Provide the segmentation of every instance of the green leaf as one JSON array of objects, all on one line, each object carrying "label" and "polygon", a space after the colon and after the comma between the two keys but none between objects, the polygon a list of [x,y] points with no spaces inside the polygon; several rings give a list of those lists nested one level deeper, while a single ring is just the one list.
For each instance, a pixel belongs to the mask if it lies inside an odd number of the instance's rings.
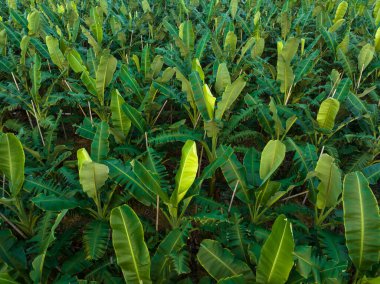
[{"label": "green leaf", "polygon": [[126,65],[122,65],[121,70],[120,68],[120,73],[119,77],[124,86],[125,86],[130,89],[140,98],[142,98],[141,93],[141,89],[138,83],[131,73]]},{"label": "green leaf", "polygon": [[106,159],[109,151],[109,140],[108,142],[109,134],[109,127],[107,123],[108,122],[103,121],[98,124],[96,133],[91,144],[91,158],[96,162],[101,162],[101,161]]},{"label": "green leaf", "polygon": [[244,262],[234,257],[234,256],[229,250],[222,247],[217,241],[206,239],[200,244],[200,248],[197,254],[197,258],[199,262],[203,267],[214,279],[218,281],[228,277],[243,275],[246,281],[254,281],[254,276],[251,270],[248,265]]},{"label": "green leaf", "polygon": [[195,36],[194,33],[192,23],[190,20],[188,20],[180,24],[179,31],[179,36],[182,40],[185,45],[188,49],[188,50],[193,51],[194,49]]},{"label": "green leaf", "polygon": [[246,169],[247,180],[248,184],[256,186],[259,186],[261,182],[259,175],[260,161],[260,153],[253,147],[246,152],[246,153],[244,157],[244,161],[243,162]]},{"label": "green leaf", "polygon": [[294,74],[289,62],[287,62],[283,56],[281,55],[280,54],[278,59],[277,66],[277,80],[281,82],[280,91],[283,93],[288,93],[293,83],[294,79]]},{"label": "green leaf", "polygon": [[138,161],[134,159],[131,163],[133,170],[134,173],[139,180],[142,185],[149,191],[151,191],[155,194],[159,196],[164,202],[168,202],[170,200],[169,199],[166,193],[161,188],[160,183],[156,175],[155,175],[150,171],[142,164]]},{"label": "green leaf", "polygon": [[220,64],[219,64],[217,72],[215,85],[215,89],[218,94],[221,94],[225,89],[228,85],[231,85],[231,80],[229,72],[226,63],[222,63]]},{"label": "green leaf", "polygon": [[297,52],[300,40],[296,38],[289,38],[286,42],[281,52],[281,54],[286,63],[290,64],[290,63],[294,57]]},{"label": "green leaf", "polygon": [[82,186],[84,192],[92,199],[97,200],[97,194],[100,189],[105,183],[108,177],[109,169],[106,165],[101,164],[93,162],[84,162],[79,170],[79,181]]},{"label": "green leaf", "polygon": [[111,211],[110,222],[112,230],[112,239],[118,265],[119,265],[123,273],[124,279],[127,283],[151,283],[150,276],[150,259],[149,252],[144,240],[144,234],[142,225],[136,213],[127,205],[123,205],[115,208]]},{"label": "green leaf", "polygon": [[161,241],[157,248],[156,252],[152,258],[151,272],[153,283],[164,283],[168,280],[166,276],[170,270],[170,261],[169,256],[173,253],[180,251],[186,244],[186,239],[187,235],[185,230],[183,231],[177,228],[169,232],[165,238]]},{"label": "green leaf", "polygon": [[110,83],[112,81],[113,75],[116,69],[117,63],[117,59],[113,56],[107,52],[101,56],[99,64],[96,73],[96,91],[98,98],[99,101],[101,105],[104,105],[104,97],[105,89]]},{"label": "green leaf", "polygon": [[318,184],[317,206],[319,209],[323,209],[326,207],[330,207],[335,206],[342,191],[342,187],[341,174],[339,168],[335,165],[334,160],[332,157],[326,154],[323,154],[318,161],[315,170],[317,176],[321,181],[319,185]]},{"label": "green leaf", "polygon": [[15,197],[20,191],[22,187],[24,180],[24,176],[25,156],[22,144],[15,135],[10,133],[0,135],[0,172],[2,172],[9,181],[9,186],[12,196]]},{"label": "green leaf", "polygon": [[363,169],[363,173],[367,179],[370,184],[376,184],[380,177],[380,163],[376,163],[374,164],[369,166]]},{"label": "green leaf", "polygon": [[90,28],[92,32],[96,37],[98,43],[101,44],[103,39],[103,32],[102,28],[103,22],[103,16],[101,7],[97,6],[99,7],[91,7],[90,12],[91,21]]},{"label": "green leaf", "polygon": [[354,71],[352,65],[353,65],[349,57],[344,53],[342,49],[338,48],[337,53],[338,60],[340,61],[345,72],[347,73],[351,80],[355,79],[354,78]]},{"label": "green leaf", "polygon": [[348,3],[345,1],[341,1],[337,8],[333,22],[335,23],[340,20],[345,16],[348,7]]},{"label": "green leaf", "polygon": [[[237,158],[236,155],[231,153],[227,155],[228,159],[226,161],[221,167],[222,172],[231,190],[234,190],[236,186],[236,196],[241,200],[247,204],[251,202],[251,198],[249,197],[246,173],[244,168]],[[217,151],[217,156],[219,157],[226,156],[226,152],[231,151],[229,147],[221,146]]]},{"label": "green leaf", "polygon": [[5,272],[1,272],[0,275],[0,283],[7,284],[17,284],[20,283],[16,281]]},{"label": "green leaf", "polygon": [[129,132],[131,125],[131,121],[122,110],[122,105],[126,103],[125,102],[124,100],[117,89],[115,89],[111,94],[111,102],[110,106],[112,115],[111,116],[113,126],[125,136],[127,136]]},{"label": "green leaf", "polygon": [[193,140],[187,140],[182,149],[182,153],[181,157],[180,166],[175,177],[175,181],[176,185],[175,189],[170,199],[173,206],[176,207],[186,194],[188,190],[194,182],[198,169],[198,158],[196,144]]},{"label": "green leaf", "polygon": [[122,109],[124,113],[135,127],[142,133],[144,133],[146,129],[146,122],[139,111],[128,104],[126,103],[122,105]]},{"label": "green leaf", "polygon": [[86,70],[82,72],[81,76],[81,80],[86,87],[89,92],[93,95],[96,96],[97,94],[96,86],[96,82],[94,78],[91,77],[89,72]]},{"label": "green leaf", "polygon": [[147,189],[134,174],[129,164],[126,167],[123,163],[118,160],[112,159],[114,160],[109,160],[105,161],[110,170],[109,175],[111,179],[121,186],[127,187],[130,194],[140,202],[147,206],[151,206],[156,203],[156,195],[152,191]]},{"label": "green leaf", "polygon": [[79,206],[79,202],[74,199],[70,199],[65,197],[61,197],[42,194],[39,195],[31,199],[34,204],[38,207],[44,210],[51,211],[61,211],[65,209],[70,209],[75,208]]},{"label": "green leaf", "polygon": [[31,35],[38,34],[40,25],[40,15],[39,11],[33,11],[32,13],[28,14],[27,18],[28,22],[28,34]]},{"label": "green leaf", "polygon": [[236,14],[238,9],[238,5],[239,1],[237,0],[231,0],[230,5],[230,10],[232,19],[235,19]]},{"label": "green leaf", "polygon": [[30,91],[32,96],[36,103],[37,102],[39,101],[39,90],[41,86],[41,70],[40,72],[41,64],[41,60],[37,53],[36,53],[33,58],[33,63],[32,67],[29,71],[30,76],[32,83],[32,87]]},{"label": "green leaf", "polygon": [[340,102],[346,101],[345,100],[349,93],[352,85],[352,81],[348,78],[343,78],[339,83],[336,89],[336,91],[332,97],[336,99]]},{"label": "green leaf", "polygon": [[260,166],[260,177],[264,182],[276,171],[283,161],[285,157],[286,147],[280,140],[270,140],[265,146],[261,155]]},{"label": "green leaf", "polygon": [[198,73],[199,72],[193,71],[190,75],[190,81],[191,87],[193,91],[195,102],[196,105],[201,114],[204,121],[208,121],[212,120],[214,113],[215,99],[216,101],[215,97],[212,96],[211,92],[206,84],[204,84],[202,88],[202,82]]},{"label": "green leaf", "polygon": [[79,73],[85,71],[86,69],[86,67],[84,65],[81,57],[77,50],[76,50],[72,48],[72,49],[69,50],[66,55],[67,56],[67,60],[71,68],[75,73]]},{"label": "green leaf", "polygon": [[150,59],[150,52],[149,47],[147,44],[142,51],[141,60],[141,70],[143,73],[145,78],[148,78],[148,72],[149,74],[151,64]]},{"label": "green leaf", "polygon": [[295,245],[293,240],[292,227],[290,221],[286,219],[284,215],[281,215],[277,217],[272,229],[272,231],[262,247],[256,273],[256,279],[258,283],[269,283],[278,284],[286,282],[294,262],[293,257],[293,253]]},{"label": "green leaf", "polygon": [[94,220],[86,225],[83,235],[83,241],[84,247],[86,254],[86,258],[90,260],[96,260],[102,258],[107,249],[109,237],[109,226],[106,222],[99,220]]},{"label": "green leaf", "polygon": [[226,36],[224,44],[224,51],[228,52],[230,58],[231,56],[231,58],[235,55],[237,42],[237,38],[236,34],[232,31],[229,31]]},{"label": "green leaf", "polygon": [[206,31],[205,31],[201,39],[197,41],[198,43],[195,52],[195,58],[197,58],[200,60],[202,59],[204,51],[205,50],[208,43],[210,39],[210,31],[208,30]]},{"label": "green leaf", "polygon": [[58,214],[52,227],[51,228],[49,233],[47,237],[43,242],[42,247],[42,252],[36,257],[35,258],[32,263],[32,269],[30,273],[29,274],[34,283],[44,283],[43,277],[43,273],[44,265],[47,254],[48,249],[52,243],[56,240],[55,233],[55,231],[62,220],[66,214],[68,210],[64,209],[66,210],[64,210]]},{"label": "green leaf", "polygon": [[378,204],[377,200],[368,184],[367,178],[360,172],[354,172],[346,175],[344,179],[343,200],[344,221],[346,242],[350,257],[356,268],[360,271],[364,271],[370,268],[372,264],[377,264],[379,260],[380,242],[380,220]]},{"label": "green leaf", "polygon": [[59,69],[63,69],[65,66],[65,59],[59,47],[59,41],[52,36],[46,36],[46,44],[48,48],[49,53],[52,61]]},{"label": "green leaf", "polygon": [[92,162],[92,160],[90,156],[86,150],[85,148],[82,148],[77,150],[78,169],[79,171],[84,163],[88,162]]},{"label": "green leaf", "polygon": [[370,45],[369,43],[362,47],[362,48],[359,53],[358,58],[358,70],[361,72],[365,70],[368,65],[369,65],[373,58],[375,53],[375,48],[371,43]]},{"label": "green leaf", "polygon": [[19,271],[27,270],[27,262],[25,253],[23,247],[17,245],[17,239],[13,236],[11,231],[7,229],[2,229],[4,230],[0,230],[0,258],[3,263],[12,268],[14,268]]},{"label": "green leaf", "polygon": [[222,119],[223,115],[232,105],[238,97],[244,88],[246,84],[246,82],[242,77],[237,78],[232,84],[228,85],[223,93],[221,101],[219,102],[217,106],[218,106],[215,113],[215,119],[220,120]]},{"label": "green leaf", "polygon": [[340,104],[338,100],[333,98],[328,98],[322,102],[319,109],[317,116],[317,121],[320,128],[331,130],[334,128],[335,120],[335,119],[340,107]]}]

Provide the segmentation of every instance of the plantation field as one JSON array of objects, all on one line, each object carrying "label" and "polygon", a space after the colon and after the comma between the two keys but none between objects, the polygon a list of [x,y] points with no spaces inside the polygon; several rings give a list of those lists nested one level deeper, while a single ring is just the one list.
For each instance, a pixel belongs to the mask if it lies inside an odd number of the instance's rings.
[{"label": "plantation field", "polygon": [[207,0],[53,0],[0,0],[0,283],[80,283],[174,283],[178,284],[305,283],[380,283],[380,220],[379,209],[380,187],[380,0]]}]

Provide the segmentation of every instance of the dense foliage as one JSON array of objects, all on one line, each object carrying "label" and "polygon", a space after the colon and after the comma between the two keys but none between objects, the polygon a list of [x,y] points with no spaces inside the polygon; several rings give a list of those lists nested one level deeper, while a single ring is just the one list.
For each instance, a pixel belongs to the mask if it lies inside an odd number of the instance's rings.
[{"label": "dense foliage", "polygon": [[380,219],[378,206],[380,169],[380,97],[377,92],[380,80],[380,0],[362,0],[255,0],[166,0],[85,0],[0,0],[0,173],[0,283],[371,283],[380,283]]}]

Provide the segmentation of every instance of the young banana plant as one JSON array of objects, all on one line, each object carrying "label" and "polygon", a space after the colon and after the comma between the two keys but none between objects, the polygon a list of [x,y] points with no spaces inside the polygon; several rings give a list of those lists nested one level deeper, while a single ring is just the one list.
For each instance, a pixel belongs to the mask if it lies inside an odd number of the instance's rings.
[{"label": "young banana plant", "polygon": [[[293,185],[284,190],[281,189],[281,183],[271,180],[275,172],[280,166],[285,158],[286,146],[279,140],[270,140],[264,148],[261,154],[254,148],[249,149],[245,155],[243,164],[238,160],[235,154],[230,155],[226,163],[221,166],[223,174],[229,186],[233,191],[230,205],[232,203],[235,196],[247,205],[249,211],[251,222],[258,224],[265,220],[264,215],[271,207],[296,185]],[[224,146],[218,149],[218,156],[223,155],[229,148]]]},{"label": "young banana plant", "polygon": [[[159,202],[154,203],[154,199],[161,200],[165,205],[167,210],[160,208],[162,213],[164,214],[173,228],[179,227],[182,222],[182,218],[193,196],[185,197],[190,188],[195,180],[198,169],[198,157],[196,145],[195,141],[187,140],[182,149],[182,154],[179,168],[177,171],[175,178],[175,187],[170,196],[163,184],[162,178],[159,177],[165,175],[157,170],[157,165],[150,155],[144,163],[137,160],[130,161],[132,172],[125,178],[132,183],[134,188],[140,188],[141,191],[145,192],[144,196],[138,196],[138,199],[145,203],[149,203],[153,205],[159,206]],[[115,163],[109,163],[111,170],[111,175],[114,176],[114,172],[116,172],[116,167]],[[118,179],[121,180],[121,176],[120,173]],[[131,193],[136,194],[135,189]]]}]

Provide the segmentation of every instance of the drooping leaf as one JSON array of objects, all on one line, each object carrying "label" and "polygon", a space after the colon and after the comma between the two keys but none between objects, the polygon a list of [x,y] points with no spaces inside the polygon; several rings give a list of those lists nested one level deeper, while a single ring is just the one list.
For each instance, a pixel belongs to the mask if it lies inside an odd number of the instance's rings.
[{"label": "drooping leaf", "polygon": [[49,195],[41,194],[31,199],[32,202],[38,207],[44,210],[53,211],[61,211],[65,209],[70,209],[75,208],[79,206],[79,202],[76,200],[72,198],[61,197]]},{"label": "drooping leaf", "polygon": [[254,281],[254,276],[250,268],[246,263],[235,258],[233,254],[229,250],[222,247],[217,241],[207,239],[202,241],[197,257],[198,261],[211,276],[218,281],[228,277],[242,275],[246,281]]}]

